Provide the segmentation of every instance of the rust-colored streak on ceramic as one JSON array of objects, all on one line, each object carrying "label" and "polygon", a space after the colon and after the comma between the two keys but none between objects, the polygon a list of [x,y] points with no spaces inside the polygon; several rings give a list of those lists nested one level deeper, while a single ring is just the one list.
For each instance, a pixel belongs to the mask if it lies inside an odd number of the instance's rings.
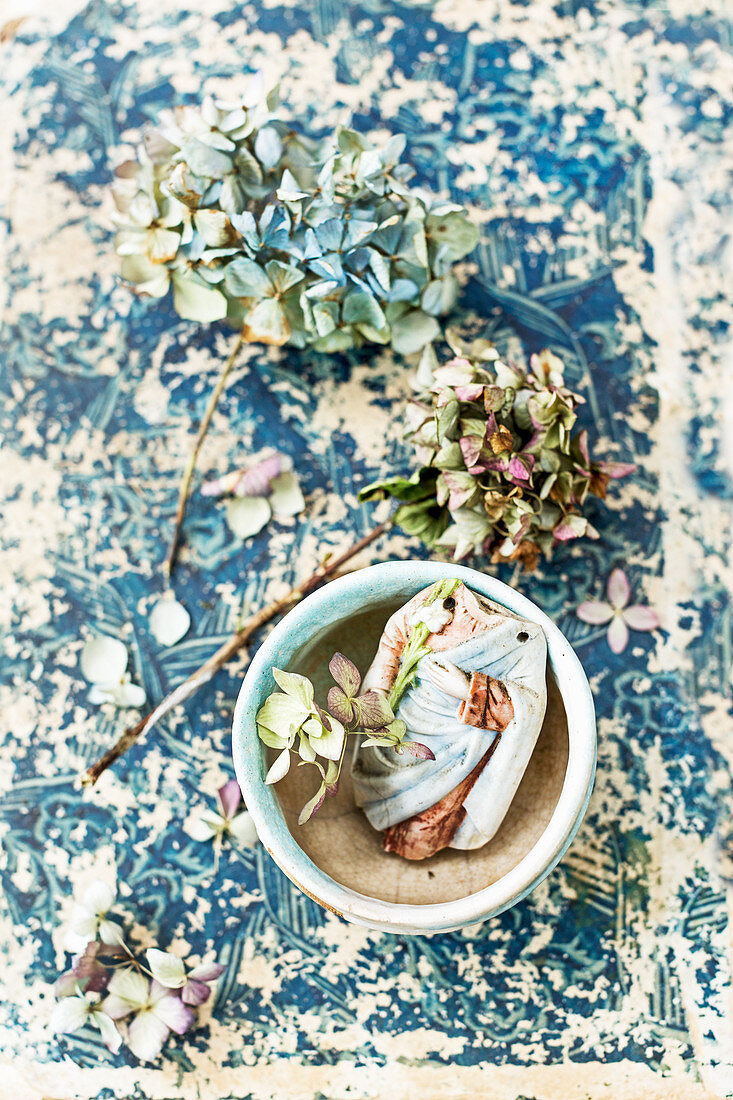
[{"label": "rust-colored streak on ceramic", "polygon": [[385,851],[394,853],[410,860],[420,860],[428,858],[449,845],[466,815],[464,801],[493,754],[501,738],[500,732],[471,772],[447,795],[433,806],[419,814],[386,830],[383,839],[383,846]]},{"label": "rust-colored streak on ceramic", "polygon": [[479,728],[501,732],[507,727],[514,717],[514,705],[504,683],[485,674],[474,672],[471,678],[468,697],[460,704],[458,715],[462,722]]}]

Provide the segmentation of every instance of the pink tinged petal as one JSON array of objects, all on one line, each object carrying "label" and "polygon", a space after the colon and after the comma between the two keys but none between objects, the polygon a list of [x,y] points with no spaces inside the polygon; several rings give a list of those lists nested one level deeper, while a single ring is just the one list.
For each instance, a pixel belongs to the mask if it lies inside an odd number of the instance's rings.
[{"label": "pink tinged petal", "polygon": [[609,627],[607,637],[608,643],[613,653],[618,654],[623,652],[629,640],[629,632],[625,622],[619,615],[615,615]]},{"label": "pink tinged petal", "polygon": [[232,779],[218,789],[218,795],[224,816],[229,819],[235,815],[239,807],[241,800],[241,791],[236,779]]},{"label": "pink tinged petal", "polygon": [[468,470],[476,466],[483,447],[483,439],[478,436],[465,436],[460,439],[459,443],[464,462]]},{"label": "pink tinged petal", "polygon": [[619,568],[615,568],[611,573],[608,579],[607,586],[607,593],[609,602],[613,608],[617,610],[625,607],[630,597],[630,587],[628,579],[624,571]]},{"label": "pink tinged petal", "polygon": [[166,995],[154,1001],[151,1010],[157,1018],[163,1022],[168,1028],[178,1034],[182,1034],[190,1027],[194,1020],[194,1013],[190,1006],[184,1004],[178,996],[169,995],[166,990]]},{"label": "pink tinged petal", "polygon": [[52,1031],[57,1034],[67,1034],[81,1029],[87,1022],[91,1004],[83,997],[66,997],[55,1006],[50,1018],[49,1025]]},{"label": "pink tinged petal", "polygon": [[637,605],[623,609],[623,618],[629,628],[636,631],[652,631],[660,627],[660,619],[656,611],[652,607]]},{"label": "pink tinged petal", "polygon": [[124,1017],[134,1010],[130,1002],[114,994],[108,994],[102,1003],[101,1008],[111,1019],[116,1020]]},{"label": "pink tinged petal", "polygon": [[204,1003],[210,995],[211,991],[206,982],[189,979],[182,991],[181,996],[183,1002],[188,1005],[196,1007]]},{"label": "pink tinged petal", "polygon": [[558,541],[569,541],[575,538],[579,537],[578,532],[568,523],[561,524],[554,528],[553,533],[554,538]]},{"label": "pink tinged petal", "polygon": [[444,387],[450,387],[469,384],[474,374],[474,370],[470,362],[464,358],[458,357],[434,371],[434,391],[438,391]]},{"label": "pink tinged petal", "polygon": [[72,971],[68,971],[60,976],[55,982],[53,987],[54,993],[57,998],[66,998],[75,996],[77,992],[77,986],[81,979]]},{"label": "pink tinged petal", "polygon": [[252,496],[257,497],[266,496],[269,492],[271,482],[289,467],[288,460],[278,453],[274,453],[267,456],[242,474],[233,491],[237,496]]},{"label": "pink tinged petal", "polygon": [[302,826],[315,815],[322,805],[326,796],[326,787],[323,782],[312,798],[305,804],[300,813],[298,820],[298,824]]},{"label": "pink tinged petal", "polygon": [[213,479],[204,483],[201,488],[201,494],[206,497],[221,496],[233,493],[242,476],[241,471],[234,471],[219,478]]},{"label": "pink tinged petal", "polygon": [[576,615],[583,621],[592,625],[601,625],[610,621],[614,613],[610,605],[604,601],[591,600],[581,603],[576,610]]},{"label": "pink tinged petal", "polygon": [[435,760],[435,756],[432,750],[427,746],[421,743],[415,742],[402,742],[398,747],[398,751],[407,753],[421,760]]},{"label": "pink tinged petal", "polygon": [[128,1026],[127,1039],[127,1045],[132,1053],[141,1061],[152,1061],[159,1055],[170,1031],[167,1025],[150,1010],[146,1010],[138,1013]]},{"label": "pink tinged petal", "polygon": [[585,461],[586,465],[590,465],[590,459],[588,447],[588,434],[587,430],[582,430],[577,437],[577,444],[581,455]]},{"label": "pink tinged petal", "polygon": [[92,1020],[99,1030],[107,1048],[114,1053],[118,1051],[121,1044],[121,1036],[112,1019],[101,1010],[96,1010],[91,1015]]},{"label": "pink tinged petal", "polygon": [[458,400],[464,402],[472,402],[477,400],[482,396],[484,388],[483,383],[468,383],[470,384],[460,385],[455,387],[455,395]]},{"label": "pink tinged petal", "polygon": [[357,701],[360,712],[361,725],[366,729],[375,729],[386,725],[395,718],[390,705],[385,696],[373,690],[367,690]]},{"label": "pink tinged petal", "polygon": [[202,982],[210,982],[219,978],[224,972],[226,968],[224,964],[212,963],[203,963],[189,971],[189,978]]},{"label": "pink tinged petal", "polygon": [[350,724],[354,718],[354,708],[352,702],[339,686],[335,686],[329,689],[327,700],[327,704],[331,715],[344,724]]},{"label": "pink tinged petal", "polygon": [[635,464],[625,463],[602,462],[598,464],[603,472],[612,479],[619,479],[629,475],[635,472],[636,468]]},{"label": "pink tinged petal", "polygon": [[480,473],[488,471],[501,472],[507,472],[509,465],[509,460],[505,457],[495,457],[477,465],[469,469],[469,473],[474,475]]},{"label": "pink tinged petal", "polygon": [[509,475],[517,481],[528,481],[531,475],[532,469],[534,465],[534,458],[530,455],[514,455],[509,462]]},{"label": "pink tinged petal", "polygon": [[329,670],[334,680],[347,696],[355,696],[361,684],[361,676],[355,664],[341,653],[335,653],[329,664]]}]

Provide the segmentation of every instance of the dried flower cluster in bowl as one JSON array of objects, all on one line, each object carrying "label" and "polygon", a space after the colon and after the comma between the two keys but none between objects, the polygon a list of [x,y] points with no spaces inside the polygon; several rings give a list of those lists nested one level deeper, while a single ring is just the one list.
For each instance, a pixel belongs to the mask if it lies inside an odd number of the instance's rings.
[{"label": "dried flower cluster in bowl", "polygon": [[531,357],[529,371],[503,361],[486,341],[475,342],[472,358],[461,356],[434,370],[430,392],[408,405],[407,432],[420,465],[412,476],[386,479],[362,489],[361,500],[390,496],[401,502],[395,517],[396,523],[431,547],[450,547],[456,561],[474,552],[490,555],[493,561],[516,560],[533,570],[541,554],[548,555],[556,544],[583,536],[599,537],[581,510],[589,493],[604,497],[609,480],[631,473],[633,465],[595,461],[589,456],[587,431],[576,431],[577,407],[584,399],[565,385],[562,360],[547,350]]},{"label": "dried flower cluster in bowl", "polygon": [[390,694],[367,689],[361,693],[362,677],[354,663],[340,653],[335,653],[328,666],[334,682],[328,693],[326,711],[316,702],[313,683],[302,675],[273,668],[273,676],[281,691],[270,694],[256,715],[258,735],[266,746],[280,751],[265,776],[266,784],[273,784],[284,778],[290,768],[291,752],[295,752],[302,764],[313,764],[320,773],[321,782],[315,794],[304,806],[298,824],[304,824],[321,808],[327,794],[332,797],[336,795],[349,736],[364,736],[363,746],[388,746],[401,754],[405,752],[420,759],[433,759],[432,750],[417,742],[405,740],[406,724],[395,718],[394,712],[415,671],[421,651],[419,644],[414,652],[405,659],[403,673]]},{"label": "dried flower cluster in bowl", "polygon": [[277,95],[265,95],[257,77],[242,102],[227,105],[206,97],[200,106],[184,106],[162,114],[158,128],[147,133],[137,161],[126,161],[116,170],[117,250],[122,257],[122,276],[140,292],[161,298],[172,287],[175,310],[184,318],[207,322],[228,317],[250,341],[337,351],[367,342],[390,345],[403,355],[418,351],[440,334],[436,317],[449,311],[458,293],[451,266],[474,248],[479,234],[462,209],[450,203],[430,204],[409,188],[414,169],[401,161],[406,139],[396,134],[378,149],[356,131],[341,129],[327,141],[315,143],[273,116]]}]

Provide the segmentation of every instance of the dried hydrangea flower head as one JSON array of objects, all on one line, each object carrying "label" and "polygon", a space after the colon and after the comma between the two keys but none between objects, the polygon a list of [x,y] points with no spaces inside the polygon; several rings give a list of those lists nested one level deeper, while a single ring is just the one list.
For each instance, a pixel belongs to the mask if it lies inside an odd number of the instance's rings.
[{"label": "dried hydrangea flower head", "polygon": [[584,536],[599,537],[581,510],[589,493],[604,497],[609,480],[631,472],[634,466],[593,461],[589,455],[587,431],[575,431],[578,405],[584,400],[565,385],[562,360],[547,350],[531,357],[529,371],[503,361],[492,346],[483,340],[471,348],[471,357],[461,355],[434,370],[429,392],[408,406],[408,437],[414,445],[420,466],[411,478],[388,479],[363,489],[361,500],[390,495],[402,502],[395,520],[406,532],[417,535],[430,547],[449,547],[457,561],[471,553],[488,554],[493,561],[516,560],[533,570],[541,554],[548,555],[557,543]]},{"label": "dried hydrangea flower head", "polygon": [[158,128],[147,134],[137,162],[127,161],[116,169],[117,251],[122,257],[122,276],[141,293],[161,298],[172,287],[175,310],[183,317],[206,322],[228,317],[250,341],[337,351],[367,342],[390,344],[403,355],[419,351],[440,333],[436,317],[450,310],[458,289],[450,268],[476,245],[479,234],[462,209],[451,204],[430,204],[409,188],[413,170],[401,160],[406,139],[398,134],[378,148],[356,132],[340,128],[334,136],[318,145],[273,116],[277,94],[264,95],[259,76],[241,103],[224,104],[207,97],[200,106],[186,106],[162,113]]}]

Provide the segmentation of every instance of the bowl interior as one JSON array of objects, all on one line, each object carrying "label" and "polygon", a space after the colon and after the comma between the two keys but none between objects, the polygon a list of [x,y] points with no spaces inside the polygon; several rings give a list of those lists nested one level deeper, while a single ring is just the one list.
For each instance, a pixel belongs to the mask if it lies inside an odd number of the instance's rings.
[{"label": "bowl interior", "polygon": [[[468,897],[502,878],[528,854],[544,831],[559,800],[568,765],[569,744],[567,716],[559,690],[548,667],[548,704],[545,719],[533,756],[500,829],[489,843],[474,851],[445,850],[426,861],[412,862],[382,851],[381,838],[355,804],[350,775],[349,759],[345,762],[337,796],[327,800],[312,820],[302,827],[297,822],[299,811],[316,790],[318,777],[314,767],[294,767],[274,789],[290,833],[301,849],[319,868],[337,882],[357,892],[388,903],[421,905],[453,901]],[[374,657],[386,619],[403,601],[372,605],[370,609],[342,620],[320,632],[292,661],[288,670],[303,674],[313,681],[317,700],[324,700],[331,682],[327,663],[336,650],[347,654],[364,673]],[[340,823],[334,831],[334,819]]]}]

